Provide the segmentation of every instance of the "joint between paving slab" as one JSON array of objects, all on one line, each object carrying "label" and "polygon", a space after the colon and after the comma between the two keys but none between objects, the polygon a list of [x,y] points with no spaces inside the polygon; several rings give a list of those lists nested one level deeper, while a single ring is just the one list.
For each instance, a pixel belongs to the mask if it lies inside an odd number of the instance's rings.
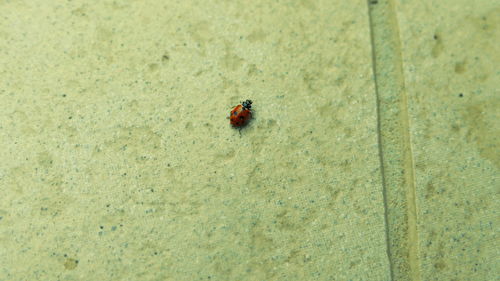
[{"label": "joint between paving slab", "polygon": [[384,198],[387,242],[387,248],[392,280],[421,280],[420,275],[418,253],[418,239],[414,167],[409,128],[408,103],[404,79],[399,30],[393,2],[389,0],[368,0],[372,48],[373,68],[377,99],[378,129],[379,150]]}]

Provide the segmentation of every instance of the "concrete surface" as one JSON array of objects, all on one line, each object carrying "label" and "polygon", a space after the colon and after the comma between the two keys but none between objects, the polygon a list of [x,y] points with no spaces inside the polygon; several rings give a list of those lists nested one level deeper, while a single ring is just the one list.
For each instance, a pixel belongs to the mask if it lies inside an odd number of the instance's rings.
[{"label": "concrete surface", "polygon": [[[416,5],[404,0],[395,6],[400,20],[402,55],[406,88],[409,99],[409,113],[415,173],[418,239],[418,249],[422,280],[498,280],[500,273],[498,226],[500,205],[498,198],[500,187],[500,43],[500,3],[496,1],[467,1],[462,0],[449,3],[430,1],[424,5]],[[426,18],[420,22],[414,19]]]},{"label": "concrete surface", "polygon": [[[498,230],[499,120],[499,5],[492,1],[456,1],[436,4],[432,1],[116,1],[51,3],[41,0],[26,2],[0,1],[0,196],[0,280],[493,280],[500,275],[497,258]],[[232,107],[245,98],[254,100],[254,120],[240,131],[231,128],[226,118]]]}]

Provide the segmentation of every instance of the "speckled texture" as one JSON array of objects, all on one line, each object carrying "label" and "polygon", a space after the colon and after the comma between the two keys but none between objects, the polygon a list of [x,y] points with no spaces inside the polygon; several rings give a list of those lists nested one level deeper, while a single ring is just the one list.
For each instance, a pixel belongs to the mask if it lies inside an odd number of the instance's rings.
[{"label": "speckled texture", "polygon": [[[79,1],[57,2],[53,1],[0,1],[0,280],[358,280],[494,280],[499,276],[498,247],[500,144],[499,40],[500,8],[494,1],[325,1],[242,1]],[[233,106],[246,99],[253,99],[254,119],[241,132],[230,127],[227,117]]]},{"label": "speckled texture", "polygon": [[[376,109],[372,71],[369,26],[365,1],[229,1],[103,1],[90,5],[88,1],[54,2],[41,1],[17,2],[0,2],[0,48],[1,52],[0,109],[0,280],[389,280],[389,274],[377,140]],[[226,118],[232,106],[247,98],[254,100],[255,119],[240,133],[230,127]]]},{"label": "speckled texture", "polygon": [[404,68],[406,85],[409,95],[409,111],[413,152],[415,164],[419,254],[422,280],[497,280],[500,275],[500,263],[498,257],[498,228],[500,204],[498,197],[500,186],[500,120],[500,76],[498,70],[500,59],[498,48],[500,44],[500,7],[497,1],[484,0],[478,1],[430,1],[420,2],[402,1],[397,6],[397,14],[400,24]]}]

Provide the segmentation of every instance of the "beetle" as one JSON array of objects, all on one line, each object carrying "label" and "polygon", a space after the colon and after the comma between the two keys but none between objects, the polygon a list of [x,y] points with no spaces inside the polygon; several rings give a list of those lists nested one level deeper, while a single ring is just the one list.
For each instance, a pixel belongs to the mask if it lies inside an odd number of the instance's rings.
[{"label": "beetle", "polygon": [[252,105],[252,101],[247,99],[247,100],[243,102],[235,107],[234,107],[230,113],[230,117],[229,117],[231,125],[236,128],[241,128],[248,124],[249,121],[252,117],[252,111],[251,109]]}]

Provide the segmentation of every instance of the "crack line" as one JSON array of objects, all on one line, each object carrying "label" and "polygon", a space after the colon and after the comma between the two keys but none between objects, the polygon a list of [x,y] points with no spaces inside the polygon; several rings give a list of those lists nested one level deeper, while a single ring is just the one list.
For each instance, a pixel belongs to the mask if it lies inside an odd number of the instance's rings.
[{"label": "crack line", "polygon": [[421,280],[418,255],[418,239],[415,173],[411,143],[407,93],[405,87],[399,28],[393,2],[380,0],[368,0],[368,6],[372,47],[372,56],[377,106],[377,121],[379,148],[385,212],[387,246],[392,280]]}]

